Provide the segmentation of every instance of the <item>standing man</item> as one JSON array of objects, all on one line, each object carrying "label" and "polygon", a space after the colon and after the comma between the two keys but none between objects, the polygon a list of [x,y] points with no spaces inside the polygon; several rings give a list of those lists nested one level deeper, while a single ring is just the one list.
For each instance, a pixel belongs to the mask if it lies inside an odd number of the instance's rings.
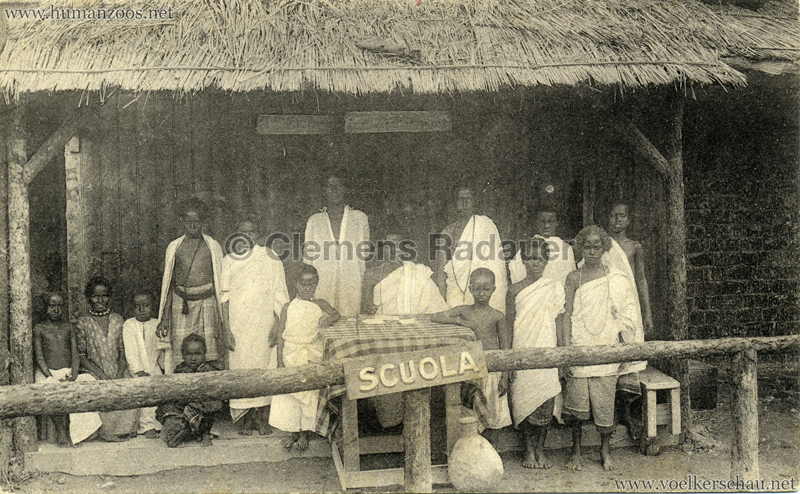
[{"label": "standing man", "polygon": [[361,285],[365,267],[365,257],[362,249],[369,244],[369,226],[367,216],[362,212],[351,208],[344,203],[346,192],[346,188],[341,177],[335,174],[327,176],[324,189],[327,206],[309,218],[305,231],[304,262],[313,265],[318,271],[319,281],[314,298],[326,300],[343,316],[357,316],[361,303]]},{"label": "standing man", "polygon": [[[276,347],[270,348],[270,332],[278,321],[283,305],[289,302],[283,265],[276,254],[265,245],[265,239],[253,220],[246,219],[238,222],[236,227],[237,233],[244,240],[242,249],[228,253],[223,260],[222,283],[222,311],[231,333],[230,340],[229,369],[273,369],[277,367]],[[257,429],[261,435],[271,434],[272,429],[269,425],[269,408],[271,397],[231,399],[229,407],[233,421],[238,424],[239,435],[250,435],[252,429]]]},{"label": "standing man", "polygon": [[207,218],[207,207],[202,201],[191,199],[183,204],[181,213],[185,234],[169,244],[166,250],[164,271],[160,301],[157,334],[159,338],[170,337],[172,352],[166,352],[165,365],[167,374],[172,374],[175,367],[183,361],[181,347],[184,338],[190,334],[196,334],[204,338],[206,345],[206,361],[218,360],[222,357],[223,333],[223,323],[221,317],[221,277],[223,254],[221,247],[214,239],[203,233],[203,223]]},{"label": "standing man", "polygon": [[473,214],[475,202],[473,191],[468,187],[463,187],[458,190],[456,200],[457,220],[443,230],[436,244],[430,246],[434,251],[435,260],[434,269],[434,279],[446,301],[453,308],[463,305],[471,305],[474,301],[469,289],[470,274],[479,268],[486,268],[494,273],[496,288],[489,301],[489,306],[504,313],[506,308],[506,293],[508,285],[506,267],[500,235],[494,222],[486,216]]}]

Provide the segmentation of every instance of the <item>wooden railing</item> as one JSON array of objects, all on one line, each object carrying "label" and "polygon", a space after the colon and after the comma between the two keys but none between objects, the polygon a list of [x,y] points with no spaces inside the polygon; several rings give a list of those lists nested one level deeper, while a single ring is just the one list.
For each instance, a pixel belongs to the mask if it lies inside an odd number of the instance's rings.
[{"label": "wooden railing", "polygon": [[[130,379],[72,383],[17,385],[0,387],[0,419],[32,415],[117,410],[151,406],[167,401],[244,398],[273,395],[324,388],[344,383],[343,361],[327,361],[319,364],[270,370],[238,370]],[[759,478],[758,452],[757,353],[783,353],[800,351],[800,335],[787,336],[751,338],[728,338],[708,340],[652,341],[641,344],[615,347],[564,347],[544,349],[504,350],[486,351],[485,357],[489,371],[501,371],[586,365],[656,359],[682,359],[721,355],[732,355],[732,374],[734,382],[734,400],[732,404],[734,431],[732,450],[732,475],[737,474],[744,480]]]}]

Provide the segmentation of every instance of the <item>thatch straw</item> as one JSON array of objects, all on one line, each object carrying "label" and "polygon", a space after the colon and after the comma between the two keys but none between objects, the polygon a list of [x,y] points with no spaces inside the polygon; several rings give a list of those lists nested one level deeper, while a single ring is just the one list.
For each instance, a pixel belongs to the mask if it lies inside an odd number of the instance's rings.
[{"label": "thatch straw", "polygon": [[[47,20],[10,21],[9,39],[0,55],[0,85],[7,99],[26,92],[117,87],[132,91],[170,90],[189,93],[212,87],[227,91],[319,89],[357,94],[409,89],[421,93],[453,91],[494,91],[511,86],[597,84],[630,87],[691,82],[742,85],[744,76],[721,61],[725,56],[796,62],[800,48],[797,3],[790,0],[774,1],[755,13],[730,7],[710,7],[694,0],[423,0],[419,6],[412,0],[187,0],[175,7],[175,21],[147,21]],[[355,44],[374,35],[422,52],[419,62],[360,49]],[[175,3],[171,0],[152,0],[144,8],[168,8]],[[130,8],[126,0],[104,1],[103,8]],[[96,2],[81,7],[101,6]],[[40,7],[49,12],[49,3]]]}]

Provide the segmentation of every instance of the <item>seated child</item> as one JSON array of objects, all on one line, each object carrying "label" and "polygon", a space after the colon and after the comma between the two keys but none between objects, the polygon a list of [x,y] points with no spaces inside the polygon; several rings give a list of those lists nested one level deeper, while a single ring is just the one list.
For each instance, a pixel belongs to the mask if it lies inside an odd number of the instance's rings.
[{"label": "seated child", "polygon": [[[166,443],[168,447],[173,448],[191,440],[200,440],[204,447],[213,445],[210,432],[214,422],[213,413],[221,409],[222,403],[217,400],[207,400],[209,401],[184,403],[170,402],[159,405],[156,411],[156,419],[162,424],[161,437]],[[206,347],[205,338],[196,334],[189,334],[183,341],[181,347],[183,362],[175,368],[174,374],[187,373],[209,372],[222,370],[211,363],[205,361]]]},{"label": "seated child", "polygon": [[[144,377],[162,375],[163,373],[157,362],[159,355],[163,350],[157,350],[158,339],[156,332],[158,321],[151,318],[151,311],[152,297],[147,292],[139,292],[133,297],[135,317],[125,320],[123,327],[123,340],[126,358],[130,372],[137,377]],[[161,428],[161,424],[155,419],[156,407],[139,408],[138,435],[144,434],[147,439],[156,439]]]},{"label": "seated child", "polygon": [[[469,281],[469,289],[474,301],[472,305],[464,305],[431,315],[431,321],[440,323],[464,325],[473,329],[484,350],[510,349],[509,338],[503,313],[489,306],[489,301],[495,289],[495,274],[487,268],[478,268],[471,273]],[[470,383],[462,384],[462,401],[471,408],[486,408],[485,413],[480,414],[485,429],[483,434],[496,449],[499,436],[499,429],[512,424],[506,393],[508,386],[508,372],[492,372],[483,382],[479,394],[476,387]]]},{"label": "seated child", "polygon": [[[582,254],[585,263],[577,270],[568,275],[565,287],[565,314],[562,339],[571,345],[582,346],[614,346],[623,343],[631,343],[633,338],[633,322],[636,310],[635,297],[626,278],[621,272],[601,264],[602,254],[611,248],[611,238],[602,228],[592,225],[581,230],[575,239],[576,247]],[[577,470],[581,469],[581,458],[582,422],[592,419],[601,435],[601,460],[605,470],[616,470],[611,457],[610,438],[615,429],[615,394],[620,367],[620,363],[612,363],[570,368],[564,393],[564,411],[573,417],[573,451],[566,468]]]},{"label": "seated child", "polygon": [[[77,345],[76,332],[72,323],[62,321],[64,301],[58,293],[48,295],[46,311],[48,320],[38,324],[33,329],[33,341],[37,365],[35,371],[35,382],[94,381],[93,376],[78,373],[80,361]],[[50,418],[55,426],[57,444],[60,448],[76,445],[94,434],[102,424],[99,414],[95,412],[51,415]]]},{"label": "seated child", "polygon": [[[559,281],[542,276],[548,261],[548,245],[543,242],[533,242],[529,249],[522,250],[521,257],[528,275],[519,282],[512,285],[508,292],[506,317],[513,328],[512,349],[536,348],[551,348],[563,345],[557,327],[561,322],[560,314],[564,312],[564,287]],[[561,392],[558,368],[514,371],[510,390],[514,425],[522,430],[526,451],[523,467],[543,469],[549,468],[553,465],[544,454],[544,446],[547,434],[554,412],[556,398]]]},{"label": "seated child", "polygon": [[[272,329],[276,332],[273,339],[277,344],[278,367],[299,366],[321,361],[323,349],[322,345],[321,330],[335,323],[340,317],[339,313],[325,300],[313,298],[319,280],[317,270],[311,265],[303,264],[296,284],[297,296],[283,307],[278,325]],[[274,396],[272,401],[269,424],[274,427],[284,431],[292,432],[292,437],[283,444],[288,449],[295,448],[301,451],[306,449],[315,429],[319,395],[319,389]]]}]

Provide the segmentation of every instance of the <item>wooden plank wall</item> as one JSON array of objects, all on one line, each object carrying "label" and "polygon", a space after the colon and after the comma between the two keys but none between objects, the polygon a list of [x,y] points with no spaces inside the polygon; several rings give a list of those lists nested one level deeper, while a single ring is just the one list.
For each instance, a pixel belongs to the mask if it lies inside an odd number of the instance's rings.
[{"label": "wooden plank wall", "polygon": [[[563,222],[561,236],[572,239],[580,225],[582,199],[569,197],[580,190],[586,163],[614,153],[613,144],[596,143],[576,129],[566,132],[551,119],[564,109],[531,104],[520,96],[391,97],[310,95],[205,93],[180,97],[165,93],[151,93],[122,108],[133,99],[131,95],[115,95],[115,112],[81,136],[78,179],[69,174],[71,208],[82,215],[68,217],[68,229],[82,228],[85,236],[84,273],[70,267],[70,296],[81,300],[82,287],[88,277],[101,273],[115,282],[114,308],[126,317],[131,315],[130,299],[140,288],[158,294],[166,245],[183,232],[177,217],[180,202],[194,196],[208,203],[213,214],[206,231],[222,244],[233,231],[236,220],[246,215],[255,215],[268,232],[303,233],[307,218],[325,205],[321,181],[328,170],[347,169],[351,191],[346,202],[368,214],[373,235],[383,235],[392,221],[405,225],[409,236],[426,247],[428,232],[438,232],[452,220],[455,212],[449,195],[463,182],[480,189],[478,212],[492,216],[504,238],[516,238],[532,231],[530,214],[545,183],[556,184],[556,197],[569,220]],[[323,135],[265,135],[255,132],[259,115],[299,114],[343,117],[347,111],[442,110],[451,111],[452,132],[345,134],[342,129]],[[640,179],[624,159],[615,167],[628,170],[624,181]],[[640,232],[637,219],[632,236],[650,241],[653,231]],[[636,190],[637,202],[653,195],[653,191]],[[600,200],[607,188],[602,179],[598,185]],[[287,263],[287,273],[292,273],[297,264]],[[657,213],[647,210],[647,221]]]}]

